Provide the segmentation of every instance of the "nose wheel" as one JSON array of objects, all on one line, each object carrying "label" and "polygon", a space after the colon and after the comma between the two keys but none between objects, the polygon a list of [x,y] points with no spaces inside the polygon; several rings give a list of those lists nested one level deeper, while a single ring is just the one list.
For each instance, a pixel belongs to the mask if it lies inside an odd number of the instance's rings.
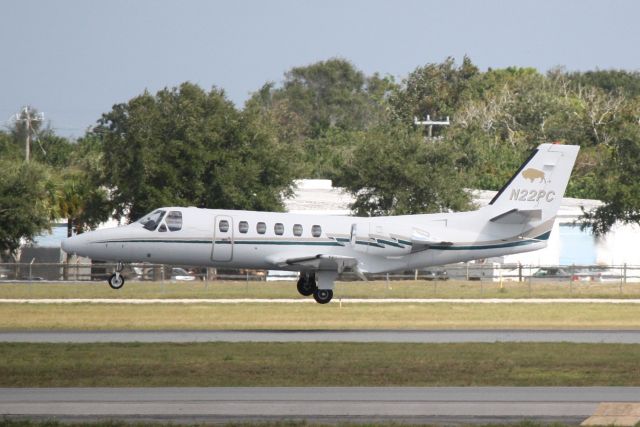
[{"label": "nose wheel", "polygon": [[125,278],[121,274],[122,269],[123,271],[124,266],[122,262],[117,262],[115,272],[108,278],[108,283],[111,288],[116,290],[122,288],[125,282]]},{"label": "nose wheel", "polygon": [[118,272],[116,272],[111,275],[108,280],[108,283],[111,288],[116,290],[122,288],[125,282],[125,280],[123,276]]}]

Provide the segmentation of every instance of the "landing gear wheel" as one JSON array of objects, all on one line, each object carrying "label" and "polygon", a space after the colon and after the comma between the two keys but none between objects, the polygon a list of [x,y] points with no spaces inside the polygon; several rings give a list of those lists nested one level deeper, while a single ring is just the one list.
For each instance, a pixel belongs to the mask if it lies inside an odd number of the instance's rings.
[{"label": "landing gear wheel", "polygon": [[120,273],[116,272],[109,277],[108,282],[109,286],[113,289],[117,290],[123,287],[125,280],[123,276]]},{"label": "landing gear wheel", "polygon": [[304,296],[308,296],[312,295],[317,288],[315,280],[315,275],[305,273],[301,273],[300,277],[297,283],[297,289],[300,294]]},{"label": "landing gear wheel", "polygon": [[331,300],[333,296],[333,291],[329,289],[317,289],[313,291],[313,296],[316,302],[321,304],[325,304],[331,301]]}]

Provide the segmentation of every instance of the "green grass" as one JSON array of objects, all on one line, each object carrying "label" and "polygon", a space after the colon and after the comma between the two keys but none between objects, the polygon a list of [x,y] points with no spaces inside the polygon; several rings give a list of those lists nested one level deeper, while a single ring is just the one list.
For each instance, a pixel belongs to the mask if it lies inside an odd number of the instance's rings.
[{"label": "green grass", "polygon": [[215,329],[462,329],[509,329],[513,328],[562,329],[640,329],[640,307],[636,304],[473,304],[451,303],[423,304],[335,304],[321,305],[313,303],[306,304],[253,303],[233,304],[158,304],[139,305],[123,304],[26,304],[6,303],[0,304],[0,330],[67,329],[94,330]]},{"label": "green grass", "polygon": [[162,343],[146,344],[48,344],[8,343],[0,344],[0,387],[80,387],[187,386],[640,386],[640,345],[548,343],[438,344],[324,343],[201,343],[179,344]]},{"label": "green grass", "polygon": [[[336,297],[349,298],[524,298],[532,297],[541,298],[640,298],[640,283],[622,285],[616,282],[602,283],[576,282],[506,282],[502,284],[494,282],[452,281],[408,281],[337,282],[335,293]],[[222,281],[173,283],[169,282],[135,282],[129,281],[121,290],[115,291],[109,288],[106,282],[64,283],[0,283],[0,298],[301,298],[295,288],[295,282],[264,282]]]}]

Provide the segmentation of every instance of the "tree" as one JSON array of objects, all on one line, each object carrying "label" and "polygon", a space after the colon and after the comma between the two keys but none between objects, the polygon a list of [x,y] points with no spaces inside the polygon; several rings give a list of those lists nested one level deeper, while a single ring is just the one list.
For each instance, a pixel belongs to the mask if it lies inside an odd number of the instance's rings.
[{"label": "tree", "polygon": [[420,133],[402,126],[387,126],[360,133],[356,147],[349,159],[343,180],[346,187],[356,198],[352,208],[357,214],[370,216],[385,215],[395,215],[465,210],[470,207],[470,198],[468,193],[464,191],[464,175],[457,167],[458,154],[444,143],[425,143]]},{"label": "tree", "polygon": [[99,224],[108,220],[111,212],[107,190],[94,182],[86,171],[75,168],[69,168],[61,173],[55,180],[55,190],[53,210],[53,218],[67,218],[67,237],[71,237],[74,231],[79,234],[88,229],[93,229]]},{"label": "tree", "polygon": [[0,159],[7,160],[24,160],[24,148],[17,145],[15,139],[11,133],[0,131]]},{"label": "tree", "polygon": [[577,87],[596,87],[610,93],[634,97],[640,96],[640,72],[636,71],[616,70],[596,70],[594,71],[564,73],[570,83]]},{"label": "tree", "polygon": [[432,63],[417,68],[404,80],[401,88],[395,91],[390,98],[390,102],[397,117],[401,122],[408,126],[412,125],[415,117],[422,119],[429,115],[434,119],[454,115],[460,101],[472,78],[477,75],[479,70],[466,55],[460,67],[456,66],[454,58],[450,57],[440,64]]},{"label": "tree", "polygon": [[2,159],[0,163],[0,225],[0,252],[7,253],[13,256],[23,240],[31,240],[42,231],[50,227],[51,204],[53,189],[49,173],[46,168],[35,163],[30,164],[23,162],[18,163]]},{"label": "tree", "polygon": [[259,122],[256,112],[250,109],[244,113],[239,112],[220,90],[212,89],[209,93],[190,83],[183,83],[180,87],[162,90],[153,95],[146,92],[125,103],[115,105],[111,111],[104,114],[94,132],[100,140],[104,169],[104,183],[109,186],[110,194],[117,215],[133,220],[160,206],[180,205],[227,209],[282,210],[282,198],[290,190],[292,183],[292,163],[288,149],[278,142],[269,121]]},{"label": "tree", "polygon": [[583,217],[585,221],[583,228],[590,226],[595,234],[600,235],[608,232],[616,222],[640,224],[640,182],[638,178],[640,174],[640,131],[637,126],[629,125],[622,130],[622,135],[604,152],[607,167],[599,168],[596,175],[600,198],[605,204],[590,212],[586,212]]},{"label": "tree", "polygon": [[76,145],[68,139],[55,134],[51,128],[45,128],[38,133],[37,140],[38,148],[32,151],[32,159],[39,162],[53,167],[57,169],[61,169],[69,166],[71,162]]}]

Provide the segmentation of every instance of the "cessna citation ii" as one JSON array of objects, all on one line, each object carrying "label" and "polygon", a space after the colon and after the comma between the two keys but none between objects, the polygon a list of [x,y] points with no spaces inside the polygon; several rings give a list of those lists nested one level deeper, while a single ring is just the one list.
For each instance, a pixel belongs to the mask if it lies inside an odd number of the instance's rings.
[{"label": "cessna citation ii", "polygon": [[312,295],[318,303],[325,304],[332,299],[335,279],[344,271],[353,271],[364,279],[364,273],[380,273],[405,269],[412,269],[537,250],[546,246],[578,152],[579,146],[553,144],[541,144],[485,208],[466,212],[377,217],[323,216],[318,215],[175,207],[163,207],[126,226],[83,233],[63,241],[62,248],[65,252],[95,259],[116,262],[118,267],[108,281],[111,288],[120,289],[125,280],[121,273],[124,262],[144,262],[226,268],[290,270],[300,272],[296,290],[304,296]]}]

